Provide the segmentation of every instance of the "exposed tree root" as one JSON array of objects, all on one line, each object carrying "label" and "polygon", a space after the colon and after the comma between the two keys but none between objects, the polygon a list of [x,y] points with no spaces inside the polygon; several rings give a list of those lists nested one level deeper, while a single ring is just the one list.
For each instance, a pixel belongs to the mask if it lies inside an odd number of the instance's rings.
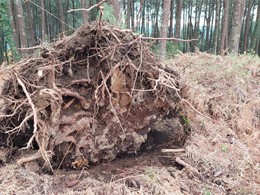
[{"label": "exposed tree root", "polygon": [[[131,31],[99,23],[82,27],[69,37],[64,37],[41,51],[41,58],[34,58],[23,60],[9,70],[13,73],[12,78],[6,81],[2,92],[2,96],[5,103],[0,118],[0,132],[5,141],[4,145],[15,146],[22,145],[21,149],[28,149],[37,143],[38,151],[32,156],[28,158],[23,158],[18,161],[19,164],[38,159],[42,159],[49,168],[66,167],[80,168],[89,164],[112,160],[122,153],[134,153],[139,150],[142,143],[147,139],[147,135],[153,124],[174,110],[180,99],[179,94],[181,90],[177,81],[179,77],[174,71],[164,67],[156,57],[150,52],[147,44],[142,40],[141,36],[136,35]],[[16,144],[18,139],[23,140],[20,144]]]}]

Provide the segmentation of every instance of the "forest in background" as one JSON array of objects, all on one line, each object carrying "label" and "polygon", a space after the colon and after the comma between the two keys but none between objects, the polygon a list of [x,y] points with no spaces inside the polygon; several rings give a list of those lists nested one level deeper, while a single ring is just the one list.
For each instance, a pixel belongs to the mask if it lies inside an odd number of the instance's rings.
[{"label": "forest in background", "polygon": [[[102,5],[104,9],[102,17],[103,20],[122,27],[132,29],[146,37],[165,38],[175,37],[177,39],[169,40],[164,39],[157,40],[154,46],[155,50],[160,51],[160,55],[171,57],[179,50],[183,52],[193,52],[197,50],[204,51],[211,53],[224,55],[228,53],[236,54],[241,53],[260,54],[260,1],[254,0],[149,0],[109,0],[105,1],[97,0],[82,0],[78,1],[70,0],[42,0],[38,1],[34,0],[0,0],[0,64],[5,61],[8,63],[18,60],[21,56],[25,56],[32,53],[34,49],[44,47],[47,43],[57,40],[61,36],[70,34],[81,25],[93,22],[99,17],[99,11],[100,7],[94,7],[98,2],[107,2]],[[186,42],[178,41],[178,39],[191,40]]]}]

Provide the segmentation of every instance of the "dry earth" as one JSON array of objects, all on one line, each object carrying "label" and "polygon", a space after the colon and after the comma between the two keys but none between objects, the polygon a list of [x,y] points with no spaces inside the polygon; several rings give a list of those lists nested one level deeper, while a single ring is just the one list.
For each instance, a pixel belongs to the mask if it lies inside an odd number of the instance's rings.
[{"label": "dry earth", "polygon": [[[24,167],[17,166],[15,154],[9,163],[6,159],[4,148],[0,150],[1,167],[0,172],[0,194],[171,194],[175,195],[184,194],[200,195],[227,194],[260,195],[260,125],[260,58],[250,56],[227,56],[223,57],[210,55],[205,53],[197,54],[185,54],[168,61],[167,65],[176,68],[181,75],[181,82],[184,87],[183,99],[179,106],[182,110],[179,114],[183,122],[183,127],[180,131],[186,131],[190,134],[187,139],[178,141],[163,143],[164,139],[159,139],[157,135],[150,135],[149,141],[143,146],[143,150],[130,156],[122,155],[112,162],[94,166],[90,166],[81,170],[56,170],[52,176],[41,171],[37,164],[29,163]],[[162,152],[162,149],[181,149],[185,150],[180,152],[173,151],[169,152]]]}]

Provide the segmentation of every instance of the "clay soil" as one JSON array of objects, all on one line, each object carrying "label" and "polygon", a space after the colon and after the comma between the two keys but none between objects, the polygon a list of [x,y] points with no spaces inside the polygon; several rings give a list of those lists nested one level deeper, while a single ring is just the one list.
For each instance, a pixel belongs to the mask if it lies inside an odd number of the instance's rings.
[{"label": "clay soil", "polygon": [[[99,58],[94,58],[99,65],[100,69],[92,69],[91,75],[98,75],[99,79],[91,84],[82,78],[89,75],[83,75],[72,68],[70,63],[78,68],[85,67],[86,61],[81,62],[84,55],[80,52],[72,59],[69,47],[72,39],[65,39],[66,47],[58,47],[64,44],[64,39],[51,48],[56,48],[55,52],[49,49],[39,58],[44,58],[47,63],[34,60],[34,65],[51,75],[51,70],[45,68],[55,54],[62,64],[66,74],[54,74],[56,79],[55,83],[62,83],[56,87],[63,90],[62,99],[57,99],[56,103],[62,100],[60,117],[66,116],[87,126],[91,123],[81,118],[90,119],[88,112],[92,113],[96,102],[101,108],[101,112],[97,111],[96,122],[90,124],[98,126],[99,132],[91,134],[88,128],[82,128],[79,135],[73,131],[67,129],[74,127],[71,123],[59,124],[57,132],[61,132],[58,141],[52,141],[51,136],[39,137],[31,143],[33,147],[22,149],[28,142],[33,134],[32,130],[25,132],[20,129],[14,137],[6,137],[1,133],[0,168],[0,194],[178,194],[203,194],[207,195],[216,194],[260,194],[260,187],[260,140],[260,98],[259,84],[260,78],[260,62],[259,57],[249,56],[228,56],[222,57],[201,53],[180,55],[162,64],[151,53],[144,67],[139,69],[140,60],[140,42],[134,42],[138,37],[131,35],[127,43],[133,42],[135,49],[131,50],[132,54],[138,56],[131,59],[122,59],[122,53],[126,56],[125,50],[115,54],[115,60],[101,64]],[[135,86],[148,91],[146,95],[146,104],[142,101],[135,103],[136,108],[131,111],[144,110],[143,114],[136,117],[128,118],[132,125],[127,125],[125,112],[129,110],[129,102],[136,94],[130,92],[128,84],[132,84],[136,82]],[[105,131],[108,124],[113,134],[102,141],[114,140],[106,143],[111,148],[101,147],[97,144],[93,144],[92,150],[79,150],[81,155],[75,152],[77,144],[87,149],[92,141],[82,143],[87,132],[98,139]],[[16,88],[12,81],[18,78],[31,78],[35,79],[32,66],[28,65],[30,72],[18,72],[21,76],[13,74],[2,74],[0,83],[4,91],[7,87]],[[164,73],[170,74],[177,85],[168,86],[158,83],[163,90],[158,90],[154,93],[150,93],[149,89],[155,89],[153,81],[159,78],[159,68]],[[28,92],[33,95],[42,89],[36,86],[52,87],[54,77],[49,76],[50,81],[38,80],[31,85],[30,80],[19,79],[23,83],[27,85]],[[103,94],[105,98],[113,97],[113,103],[87,97],[87,94],[94,94],[102,83],[108,84],[108,90],[104,87]],[[38,118],[51,127],[56,127],[57,123],[51,121],[50,114],[55,105],[48,102],[40,102],[47,104],[40,106],[50,112],[47,117]],[[105,36],[113,43],[117,41],[121,42],[124,38],[116,40],[115,36],[126,35],[124,31],[114,35],[112,30],[107,28]],[[125,145],[121,143],[122,136],[117,136],[122,130],[115,119],[113,123],[107,122],[117,116],[126,130]],[[31,113],[30,104],[23,104],[27,110],[23,117]],[[6,90],[5,97],[0,103],[3,104],[8,94],[15,92],[11,90]],[[36,155],[38,151],[48,154],[46,159],[43,155]],[[20,92],[22,100],[27,98],[19,87]],[[116,110],[119,115],[113,112],[113,106],[119,105]],[[151,104],[154,109],[150,110],[144,105]],[[40,125],[38,131],[44,132],[45,128]],[[156,120],[148,118],[151,114],[156,116]],[[5,120],[4,127],[14,127],[9,125]],[[85,94],[83,88],[92,91]],[[4,106],[1,115],[6,115]],[[109,82],[102,82],[105,78],[109,78]],[[175,87],[181,90],[177,95]],[[121,77],[117,70],[124,73]],[[125,87],[117,83],[126,83]],[[11,145],[15,141],[21,144]],[[167,105],[163,100],[172,103]],[[103,72],[103,76],[95,72]],[[102,117],[108,121],[102,122]],[[142,126],[142,132],[137,131]],[[42,142],[49,144],[41,146]],[[80,80],[84,83],[76,84]],[[158,97],[165,97],[158,101]],[[141,126],[139,120],[144,121]],[[38,68],[35,74],[39,75]],[[140,78],[135,80],[137,74]],[[50,157],[48,151],[52,150]],[[38,101],[32,98],[34,103]],[[79,43],[78,48],[82,48]]]}]

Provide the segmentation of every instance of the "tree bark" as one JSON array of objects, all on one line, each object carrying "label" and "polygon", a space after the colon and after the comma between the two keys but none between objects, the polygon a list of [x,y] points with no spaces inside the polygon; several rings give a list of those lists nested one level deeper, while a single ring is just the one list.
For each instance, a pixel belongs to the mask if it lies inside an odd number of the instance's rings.
[{"label": "tree bark", "polygon": [[219,13],[220,7],[220,0],[216,0],[216,9],[215,18],[215,22],[214,37],[213,39],[214,45],[213,53],[216,54],[217,54],[218,46],[218,42],[219,26],[219,21],[220,17],[219,19],[220,15]]},{"label": "tree bark", "polygon": [[[196,11],[195,18],[195,22],[194,33],[193,38],[195,39],[199,39],[200,27],[201,12],[202,10],[203,0],[202,1],[200,0],[196,0],[196,6],[195,13]],[[196,41],[194,44],[194,47],[198,47],[197,46],[199,42],[200,41]]]},{"label": "tree bark", "polygon": [[252,41],[251,46],[252,50],[253,48],[256,54],[258,53],[260,55],[259,51],[260,39],[260,35],[259,37],[260,33],[260,1],[258,1],[257,17],[254,29]]},{"label": "tree bark", "polygon": [[28,2],[25,2],[27,14],[28,14],[28,24],[29,38],[30,36],[29,41],[29,46],[35,46],[36,42],[36,39],[33,25],[34,21],[32,15],[32,10],[30,4],[30,2],[26,1]]},{"label": "tree bark", "polygon": [[115,13],[113,13],[118,23],[120,20],[121,13],[120,15],[121,11],[121,7],[120,2],[122,1],[118,0],[108,0],[108,4],[109,2],[113,8],[113,12]]},{"label": "tree bark", "polygon": [[171,0],[170,15],[170,22],[169,33],[169,37],[173,37],[173,24],[174,10],[174,0]]},{"label": "tree bark", "polygon": [[17,30],[18,30],[15,25],[14,16],[15,13],[13,11],[13,5],[11,0],[8,0],[7,3],[9,15],[11,23],[11,26],[13,31],[13,35],[15,43],[15,44],[17,48],[20,47],[19,42],[19,36]]},{"label": "tree bark", "polygon": [[228,46],[226,43],[227,43],[228,37],[228,19],[229,15],[228,17],[229,5],[229,0],[223,0],[223,6],[224,12],[222,22],[222,30],[221,35],[222,33],[221,42],[221,55],[225,55],[225,51]]},{"label": "tree bark", "polygon": [[213,24],[214,14],[214,6],[212,4],[212,0],[210,0],[209,3],[209,8],[207,20],[207,31],[206,38],[207,36],[206,43],[206,51],[210,51],[211,50],[212,36],[213,32],[212,34],[212,29],[213,25],[210,24]]},{"label": "tree bark", "polygon": [[[21,48],[25,48],[29,46],[28,45],[26,33],[24,17],[22,8],[22,4],[21,0],[16,0],[14,5],[15,5],[16,10],[17,18],[19,33],[20,40],[21,46]],[[27,51],[25,50],[21,50],[21,52],[22,56],[26,56],[27,55]]]},{"label": "tree bark", "polygon": [[[83,23],[85,24],[89,24],[89,20],[88,13],[86,11],[82,11]],[[87,3],[86,0],[81,0],[81,7],[84,8],[88,8],[89,6],[89,0],[87,0]]]},{"label": "tree bark", "polygon": [[250,21],[249,23],[251,11],[253,6],[253,2],[254,2],[253,0],[249,0],[248,3],[246,16],[245,27],[244,40],[244,44],[243,51],[247,51],[248,47],[248,41],[249,33],[249,29]]},{"label": "tree bark", "polygon": [[42,6],[41,15],[41,35],[42,41],[45,41],[46,36],[45,32],[46,33],[45,21],[45,17],[44,8],[45,10],[44,0],[41,0],[41,8]]},{"label": "tree bark", "polygon": [[159,16],[160,6],[160,2],[158,1],[157,0],[155,14],[154,13],[155,20],[155,25],[153,25],[154,31],[154,37],[159,37],[159,18],[158,14]]},{"label": "tree bark", "polygon": [[141,21],[142,19],[141,32],[143,34],[145,34],[146,26],[145,20],[146,22],[145,18],[146,12],[145,8],[146,10],[145,2],[146,4],[145,0],[142,0],[142,4],[143,2],[142,7],[143,8],[140,7],[141,10],[142,8],[142,14]]},{"label": "tree bark", "polygon": [[131,1],[131,28],[133,29],[135,26],[135,16],[134,5],[134,1],[130,0],[128,1]]},{"label": "tree bark", "polygon": [[[170,15],[170,8],[171,0],[164,0],[163,3],[163,13],[162,18],[161,33],[161,37],[163,38],[167,38],[168,28],[169,19]],[[166,57],[166,46],[167,40],[161,40],[160,45],[160,55],[161,59],[165,59]]]},{"label": "tree bark", "polygon": [[140,0],[140,5],[137,12],[136,17],[136,23],[134,28],[137,32],[140,28],[140,23],[142,18],[141,14],[142,12],[142,16],[143,15],[145,11],[143,9],[144,6],[145,9],[144,2],[145,4],[144,0]]},{"label": "tree bark", "polygon": [[66,28],[64,21],[65,23],[65,18],[64,14],[63,7],[61,0],[57,0],[57,3],[59,16],[60,22],[59,20],[60,26],[60,31],[63,32],[67,29]]},{"label": "tree bark", "polygon": [[245,4],[245,0],[236,0],[236,1],[234,4],[234,17],[232,20],[231,30],[229,42],[229,53],[236,54],[239,52],[239,43],[241,31],[242,21],[244,13]]},{"label": "tree bark", "polygon": [[176,15],[176,21],[175,30],[174,34],[175,38],[180,38],[180,32],[181,24],[180,26],[181,22],[182,10],[183,4],[183,0],[177,0],[177,4]]},{"label": "tree bark", "polygon": [[[146,19],[146,36],[148,36],[149,38],[150,34],[150,29],[151,15],[149,14],[147,14]],[[146,13],[150,13],[150,6],[145,7],[147,8]]]},{"label": "tree bark", "polygon": [[131,20],[131,0],[127,0],[127,13],[126,20],[127,28],[130,29],[131,28],[131,24],[130,26],[131,22],[130,24]]}]

